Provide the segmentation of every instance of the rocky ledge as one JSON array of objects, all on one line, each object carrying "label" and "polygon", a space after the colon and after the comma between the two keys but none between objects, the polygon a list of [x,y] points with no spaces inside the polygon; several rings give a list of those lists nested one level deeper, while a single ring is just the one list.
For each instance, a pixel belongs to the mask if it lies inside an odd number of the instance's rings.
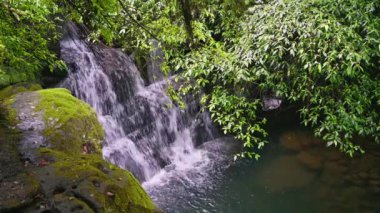
[{"label": "rocky ledge", "polygon": [[0,212],[139,212],[156,212],[155,206],[140,184],[130,172],[121,169],[103,160],[101,154],[101,147],[104,137],[103,129],[97,120],[96,114],[90,106],[72,96],[67,89],[49,89],[43,90],[37,85],[20,84],[15,86],[11,86],[0,91],[0,192]]}]

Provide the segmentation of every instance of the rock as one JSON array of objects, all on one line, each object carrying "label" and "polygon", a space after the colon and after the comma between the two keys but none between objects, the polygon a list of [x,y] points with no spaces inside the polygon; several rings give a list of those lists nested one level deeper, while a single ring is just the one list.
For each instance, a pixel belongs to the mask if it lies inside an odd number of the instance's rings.
[{"label": "rock", "polygon": [[343,200],[342,204],[347,207],[347,210],[344,212],[349,212],[350,210],[354,212],[362,212],[360,211],[359,211],[361,204],[360,200],[357,199],[359,198],[363,198],[367,197],[367,193],[368,193],[366,188],[358,186],[350,186],[343,188],[339,191],[339,195],[343,198]]},{"label": "rock", "polygon": [[[27,92],[21,92],[4,99],[0,106],[0,113],[6,120],[8,126],[14,127],[17,137],[10,134],[12,127],[6,131],[6,138],[0,137],[0,166],[0,191],[5,192],[0,194],[0,211],[25,212],[126,212],[149,213],[158,211],[151,200],[138,181],[130,172],[121,169],[103,160],[100,149],[104,136],[103,129],[98,121],[95,113],[90,106],[72,96],[67,89],[50,89]],[[0,136],[4,128],[0,125]],[[30,162],[25,167],[25,161]],[[23,154],[20,160],[20,153]]]},{"label": "rock", "polygon": [[375,180],[379,180],[380,179],[380,175],[379,174],[377,171],[372,169],[371,171],[370,169],[369,178]]},{"label": "rock", "polygon": [[353,159],[349,165],[349,171],[355,171],[359,179],[359,176],[360,172],[364,172],[368,173],[368,178],[370,179],[374,179],[370,176],[376,177],[376,174],[380,174],[379,171],[378,166],[380,162],[379,159],[371,155],[365,154],[357,158]]},{"label": "rock", "polygon": [[[206,150],[212,155],[220,159],[223,158],[228,158],[232,159],[234,155],[240,152],[242,148],[241,144],[232,137],[221,137],[204,143],[198,148]],[[209,157],[213,158],[212,156]]]},{"label": "rock", "polygon": [[352,177],[351,182],[357,186],[362,187],[367,185],[367,182],[365,180],[358,178],[353,178]]},{"label": "rock", "polygon": [[367,172],[361,172],[357,175],[362,179],[368,179],[369,175]]},{"label": "rock", "polygon": [[297,158],[301,164],[305,165],[308,168],[313,170],[317,170],[321,169],[322,165],[322,158],[316,155],[310,154],[309,152],[301,151],[297,156]]},{"label": "rock", "polygon": [[324,166],[324,170],[329,173],[335,176],[340,176],[345,173],[347,172],[348,168],[346,166],[342,165],[341,166],[338,162],[332,161],[330,162],[325,162]]},{"label": "rock", "polygon": [[342,179],[341,177],[335,175],[330,173],[325,170],[324,170],[321,175],[320,179],[321,181],[329,186],[343,186],[347,178]]},{"label": "rock", "polygon": [[297,152],[313,146],[322,144],[322,142],[321,142],[315,138],[312,134],[307,132],[297,131],[294,132],[290,131],[291,132],[286,132],[281,135],[279,141],[280,139],[280,145],[286,149],[293,151],[297,151]]},{"label": "rock", "polygon": [[369,183],[370,185],[376,187],[380,187],[380,181],[378,180],[370,180]]},{"label": "rock", "polygon": [[114,197],[115,194],[111,192],[107,192],[107,196],[112,197]]},{"label": "rock", "polygon": [[379,158],[380,156],[380,150],[376,149],[377,150],[370,150],[369,154],[375,155],[374,156]]},{"label": "rock", "polygon": [[204,112],[202,113],[198,113],[195,119],[195,121],[190,128],[192,140],[196,143],[195,146],[200,146],[202,143],[213,140],[213,139],[218,138],[222,136],[219,131],[220,131],[212,122],[210,114],[208,112]]},{"label": "rock", "polygon": [[301,164],[298,161],[296,157],[292,156],[282,156],[274,160],[261,171],[258,175],[255,180],[258,184],[263,186],[269,191],[275,193],[279,193],[283,192],[287,190],[295,189],[305,187],[311,183],[314,179],[316,174],[303,168]]},{"label": "rock", "polygon": [[0,102],[6,98],[21,92],[32,91],[41,90],[42,88],[39,84],[29,83],[19,83],[17,84],[8,86],[1,90],[0,91]]},{"label": "rock", "polygon": [[377,187],[371,187],[371,191],[376,194],[380,194],[380,186],[375,186]]},{"label": "rock", "polygon": [[162,70],[162,65],[165,60],[162,48],[159,47],[159,43],[157,40],[153,39],[149,41],[151,42],[153,47],[150,53],[149,52],[149,56],[147,64],[147,76],[148,84],[151,84],[162,80],[166,77],[165,76]]},{"label": "rock", "polygon": [[68,90],[64,89],[49,89],[30,92],[25,92],[19,93],[5,100],[1,107],[9,123],[14,126],[22,132],[24,136],[23,145],[24,150],[41,147],[51,147],[55,149],[72,153],[79,153],[83,151],[83,147],[86,146],[87,152],[100,152],[100,147],[104,137],[104,132],[97,119],[96,113],[89,105],[72,96]]},{"label": "rock", "polygon": [[318,187],[318,197],[322,199],[324,199],[329,198],[330,194],[330,192],[331,188],[327,187],[325,186],[327,185],[323,185],[320,187]]},{"label": "rock", "polygon": [[300,141],[296,134],[297,133],[291,132],[286,132],[280,136],[280,145],[285,148],[292,151],[301,151],[303,148],[302,141]]},{"label": "rock", "polygon": [[0,183],[0,189],[2,193],[0,193],[0,212],[7,211],[11,211],[22,208],[23,206],[31,204],[34,200],[35,196],[40,192],[40,184],[38,179],[34,175],[23,173],[16,176],[5,180]]},{"label": "rock", "polygon": [[49,199],[59,199],[62,205],[54,207],[64,213],[67,208],[64,204],[70,205],[70,208],[76,208],[79,202],[83,208],[88,208],[95,212],[103,212],[112,210],[116,212],[122,211],[135,212],[153,212],[155,207],[148,195],[141,186],[137,179],[131,173],[104,161],[100,155],[96,153],[90,154],[81,154],[69,155],[61,151],[57,151],[47,148],[39,148],[39,158],[50,160],[50,165],[35,170],[36,175],[45,182],[41,183],[45,195]]},{"label": "rock", "polygon": [[337,161],[345,158],[344,154],[340,151],[334,148],[335,149],[330,149],[326,150],[324,155],[325,155],[326,160],[331,161]]},{"label": "rock", "polygon": [[268,111],[272,110],[277,109],[281,106],[282,100],[281,98],[275,97],[265,96],[263,99],[263,109],[264,111]]}]

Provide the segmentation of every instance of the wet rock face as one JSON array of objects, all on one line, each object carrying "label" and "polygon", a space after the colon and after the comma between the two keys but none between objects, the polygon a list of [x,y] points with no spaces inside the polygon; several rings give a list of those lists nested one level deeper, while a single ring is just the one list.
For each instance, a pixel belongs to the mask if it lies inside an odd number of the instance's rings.
[{"label": "wet rock face", "polygon": [[282,99],[274,97],[264,97],[263,100],[263,109],[264,111],[268,111],[272,110],[277,109],[281,106],[282,100]]},{"label": "wet rock face", "polygon": [[153,46],[153,50],[150,52],[147,67],[147,73],[148,83],[151,84],[160,81],[164,79],[164,75],[161,68],[164,61],[164,55],[162,50],[159,46],[159,44],[157,40],[151,40],[151,42]]},{"label": "wet rock face", "polygon": [[[199,105],[194,97],[185,102],[191,106],[181,110],[167,95],[168,86],[166,80],[158,81],[158,79],[162,79],[160,65],[160,51],[152,53],[152,66],[149,68],[153,78],[149,80],[149,86],[145,84],[132,58],[118,49],[88,43],[79,36],[80,30],[72,22],[67,25],[68,34],[60,41],[62,59],[70,65],[69,76],[61,85],[72,91],[75,96],[91,105],[96,111],[99,119],[105,130],[106,137],[103,148],[103,156],[112,163],[130,171],[142,181],[148,180],[169,164],[180,161],[184,158],[174,156],[179,155],[190,155],[195,148],[202,143],[215,138],[214,134],[216,131],[208,117],[199,113],[199,107],[192,107]],[[183,147],[183,154],[172,149],[176,147]],[[158,56],[157,60],[154,55]]]},{"label": "wet rock face", "polygon": [[155,208],[149,197],[132,174],[104,161],[100,153],[100,147],[104,137],[102,128],[97,119],[95,112],[85,103],[75,98],[65,89],[49,89],[14,94],[0,101],[1,117],[6,119],[0,122],[0,192],[0,212],[104,212],[108,211],[117,212],[154,212]]},{"label": "wet rock face", "polygon": [[31,149],[43,147],[52,147],[59,150],[78,153],[83,152],[99,152],[101,143],[104,137],[103,129],[97,120],[95,112],[88,105],[73,97],[67,89],[50,89],[48,90],[41,90],[30,92],[22,92],[10,97],[2,104],[2,108],[5,113],[9,123],[13,124],[15,128],[22,132],[23,138],[21,146],[26,153]]}]

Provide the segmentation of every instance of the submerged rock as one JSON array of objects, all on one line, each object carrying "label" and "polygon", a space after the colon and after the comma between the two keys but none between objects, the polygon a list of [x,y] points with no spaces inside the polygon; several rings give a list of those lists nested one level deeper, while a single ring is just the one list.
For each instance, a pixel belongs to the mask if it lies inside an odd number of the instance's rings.
[{"label": "submerged rock", "polygon": [[305,187],[311,183],[315,179],[316,174],[303,168],[301,164],[298,161],[296,157],[292,156],[283,156],[273,160],[270,164],[265,167],[262,172],[259,173],[256,180],[258,184],[264,186],[269,192],[276,193],[280,193],[288,190],[300,188]]},{"label": "submerged rock", "polygon": [[[97,116],[90,106],[72,96],[67,89],[49,89],[17,93],[9,96],[0,103],[1,115],[6,121],[6,125],[11,128],[6,131],[5,137],[0,137],[1,158],[0,156],[0,191],[5,192],[0,194],[0,211],[27,212],[134,212],[140,213],[157,211],[153,203],[138,181],[130,172],[121,169],[103,160],[100,151],[101,144],[104,139],[103,129],[97,120]],[[0,126],[0,136],[4,131],[4,127]]]},{"label": "submerged rock", "polygon": [[280,145],[286,149],[293,151],[301,151],[303,148],[302,141],[298,138],[296,133],[292,132],[286,132],[280,136]]},{"label": "submerged rock", "polygon": [[308,152],[302,151],[297,156],[297,158],[301,164],[305,165],[308,168],[313,170],[317,170],[321,169],[322,165],[322,159],[320,156],[313,154],[312,154]]},{"label": "submerged rock", "polygon": [[320,140],[316,139],[311,133],[300,131],[290,131],[283,133],[280,137],[280,145],[286,149],[292,151],[296,151],[298,152],[314,146],[323,144]]}]

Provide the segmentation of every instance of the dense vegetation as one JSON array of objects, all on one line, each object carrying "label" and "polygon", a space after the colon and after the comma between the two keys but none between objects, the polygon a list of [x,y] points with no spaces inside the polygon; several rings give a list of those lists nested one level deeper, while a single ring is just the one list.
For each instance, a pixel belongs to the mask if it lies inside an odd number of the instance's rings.
[{"label": "dense vegetation", "polygon": [[180,93],[201,93],[203,106],[211,112],[214,121],[220,125],[225,133],[233,134],[244,143],[246,150],[240,155],[259,158],[257,151],[266,144],[265,118],[261,116],[263,97],[274,97],[283,99],[284,103],[300,106],[299,113],[304,124],[313,127],[316,135],[321,137],[330,145],[334,145],[350,155],[364,151],[354,140],[355,136],[371,137],[380,143],[380,0],[292,0],[270,1],[230,0],[95,0],[88,1],[20,0],[5,0],[0,5],[0,85],[33,79],[43,70],[58,70],[65,66],[57,58],[55,48],[63,23],[71,19],[89,28],[88,40],[122,48],[128,53],[133,53],[137,62],[141,61],[151,48],[153,39],[158,41],[165,54],[166,62],[163,67],[167,74],[176,73],[183,83]]}]

